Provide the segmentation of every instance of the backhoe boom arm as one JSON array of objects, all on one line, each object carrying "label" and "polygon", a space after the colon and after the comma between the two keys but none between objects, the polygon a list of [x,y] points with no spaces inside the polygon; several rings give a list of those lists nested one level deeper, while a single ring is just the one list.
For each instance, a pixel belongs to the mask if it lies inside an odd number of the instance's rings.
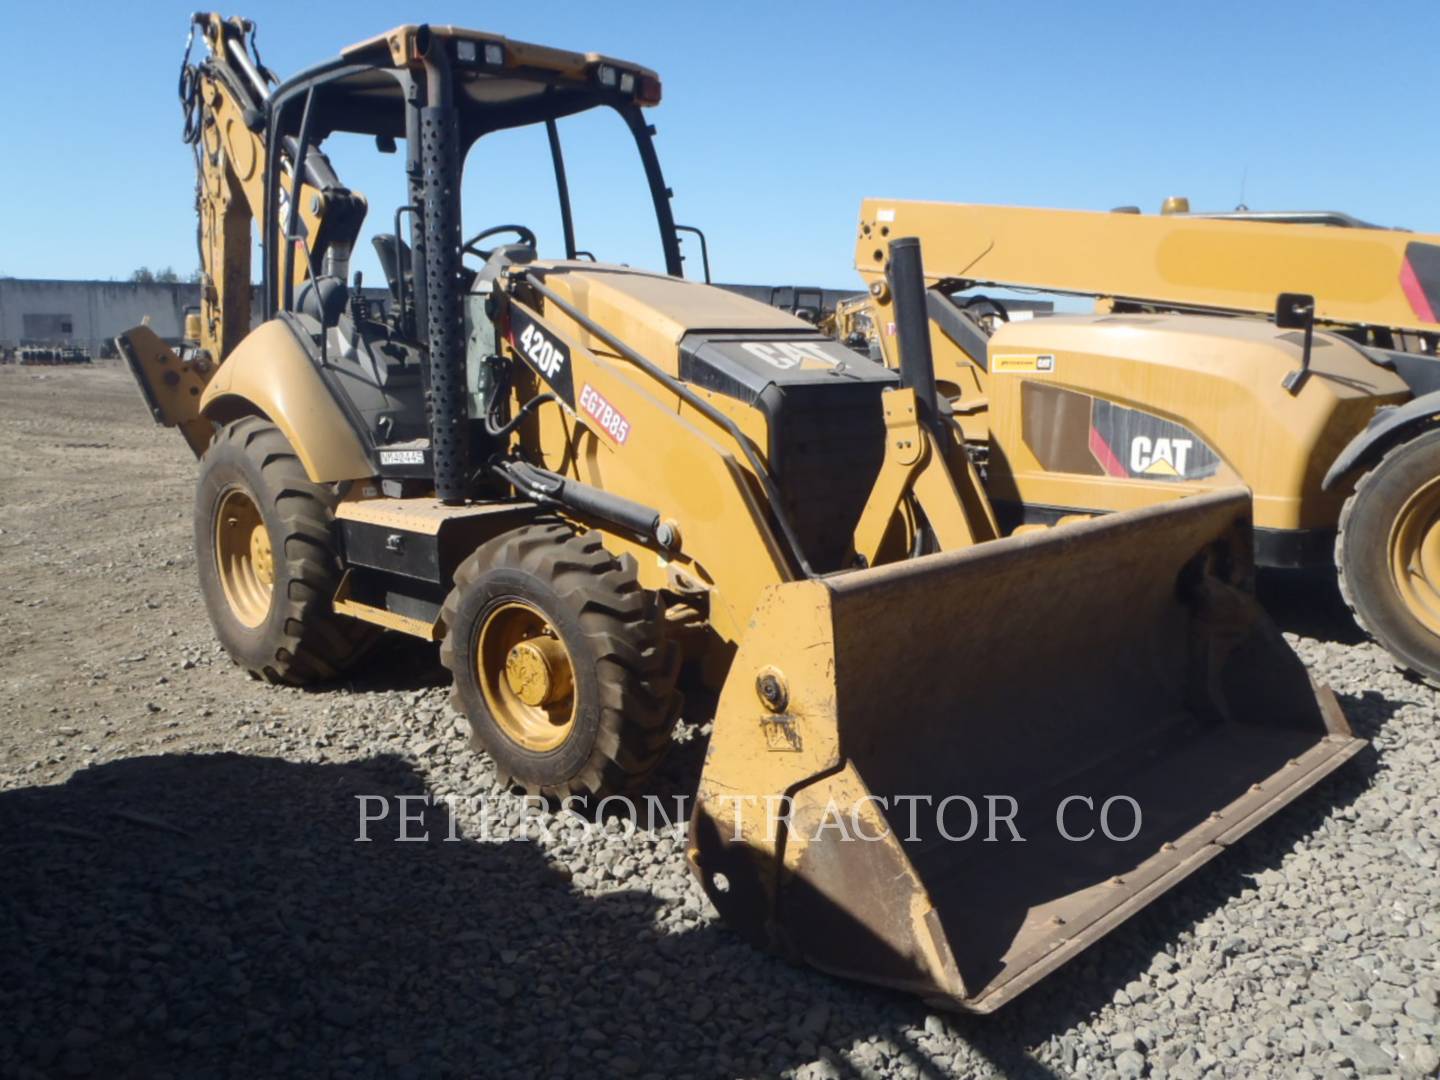
[{"label": "backhoe boom arm", "polygon": [[[202,274],[200,347],[210,360],[221,363],[251,328],[252,224],[266,240],[266,256],[271,266],[265,276],[272,303],[284,296],[286,267],[292,292],[328,260],[342,279],[365,209],[364,198],[341,185],[323,154],[307,146],[304,173],[296,193],[293,162],[299,151],[297,137],[279,130],[271,113],[270,84],[274,80],[253,49],[253,23],[212,14],[195,15],[194,29],[199,29],[210,54],[201,63],[190,65],[188,48],[181,75],[181,98],[186,114],[185,139],[196,147],[198,238]],[[283,155],[275,192],[266,192],[266,160],[274,147]]]}]

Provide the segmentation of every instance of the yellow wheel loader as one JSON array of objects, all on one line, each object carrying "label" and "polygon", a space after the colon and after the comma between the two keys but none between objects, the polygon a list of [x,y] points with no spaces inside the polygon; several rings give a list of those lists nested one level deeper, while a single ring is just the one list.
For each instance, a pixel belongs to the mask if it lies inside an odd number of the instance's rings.
[{"label": "yellow wheel loader", "polygon": [[[659,77],[638,65],[450,27],[402,26],[278,83],[255,55],[250,23],[197,16],[209,56],[184,71],[186,131],[198,158],[204,279],[198,341],[182,360],[142,327],[118,340],[156,420],[179,428],[201,461],[195,520],[200,582],[218,636],[240,667],[277,682],[321,681],[352,665],[379,628],[437,642],[476,740],[511,782],[550,797],[606,795],[644,783],[669,741],[682,650],[723,684],[691,824],[690,862],[717,909],[752,941],[825,969],[982,1012],[997,1007],[1102,935],[1355,754],[1361,743],[1252,599],[1247,496],[1220,491],[1043,535],[1001,540],[974,470],[936,411],[918,245],[896,241],[890,278],[906,347],[900,372],[857,356],[792,315],[682,277],[677,232],[644,109],[660,101]],[[654,272],[578,258],[562,150],[568,117],[597,108],[618,114],[642,161],[666,265]],[[498,207],[461,202],[461,171],[473,143],[526,124],[546,129],[551,160],[513,165],[555,179],[563,235],[541,238]],[[348,261],[367,216],[364,197],[340,184],[323,149],[337,132],[359,132],[400,153],[409,198],[375,214],[393,302],[380,320],[347,288]],[[250,329],[250,226],[260,233],[262,312]]]},{"label": "yellow wheel loader", "polygon": [[[1401,667],[1440,686],[1440,314],[1440,237],[1379,228],[1335,212],[1191,214],[1184,200],[1170,200],[1161,215],[1061,211],[872,199],[862,205],[855,263],[870,286],[878,344],[892,368],[900,357],[885,281],[886,235],[919,235],[927,253],[927,307],[937,372],[953,423],[985,466],[987,488],[1004,531],[1147,506],[1243,482],[1253,493],[1256,559],[1261,566],[1332,568],[1356,619]],[[987,325],[1006,304],[983,291],[1000,288],[1096,298],[1098,313]]]}]

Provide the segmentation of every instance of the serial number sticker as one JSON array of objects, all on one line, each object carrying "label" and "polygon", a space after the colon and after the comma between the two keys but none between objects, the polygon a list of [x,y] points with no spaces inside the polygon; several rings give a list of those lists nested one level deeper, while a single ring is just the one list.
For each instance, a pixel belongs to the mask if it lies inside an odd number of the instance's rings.
[{"label": "serial number sticker", "polygon": [[1014,373],[1049,374],[1055,370],[1055,358],[1053,354],[1044,354],[1040,355],[1001,355],[991,358],[991,370],[996,373]]},{"label": "serial number sticker", "polygon": [[380,454],[381,465],[423,465],[425,460],[423,450],[382,450]]},{"label": "serial number sticker", "polygon": [[579,399],[580,409],[594,419],[597,426],[618,444],[622,445],[626,442],[630,429],[629,421],[589,384],[584,384]]}]

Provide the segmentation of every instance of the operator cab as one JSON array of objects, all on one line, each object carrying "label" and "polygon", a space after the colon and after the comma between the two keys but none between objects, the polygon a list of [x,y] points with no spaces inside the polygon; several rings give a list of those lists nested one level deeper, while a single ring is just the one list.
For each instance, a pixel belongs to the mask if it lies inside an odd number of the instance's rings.
[{"label": "operator cab", "polygon": [[[642,109],[661,100],[660,80],[651,70],[598,55],[573,53],[452,27],[404,26],[346,49],[339,58],[303,72],[275,88],[269,100],[267,137],[271,167],[264,189],[269,219],[278,222],[276,235],[264,237],[264,316],[285,318],[313,348],[323,379],[366,436],[379,476],[421,482],[434,477],[428,417],[438,390],[428,386],[427,352],[438,348],[463,354],[465,404],[470,418],[485,418],[490,404],[490,358],[498,351],[490,301],[491,284],[506,265],[535,261],[541,238],[525,223],[468,222],[459,190],[472,148],[489,134],[535,126],[544,130],[558,205],[559,236],[547,239],[566,261],[595,257],[577,245],[562,137],[565,118],[594,110],[611,110],[623,120],[639,155],[657,227],[665,273],[683,277],[679,232],[671,215],[670,198]],[[383,305],[364,296],[359,273],[350,283],[350,265],[368,210],[365,198],[341,185],[325,153],[328,140],[339,133],[372,137],[379,154],[398,153],[406,202],[382,208],[371,243],[387,287]],[[302,206],[288,163],[304,160],[303,183],[319,192]],[[482,424],[460,437],[484,439]],[[433,181],[441,172],[450,180],[437,191]]]}]

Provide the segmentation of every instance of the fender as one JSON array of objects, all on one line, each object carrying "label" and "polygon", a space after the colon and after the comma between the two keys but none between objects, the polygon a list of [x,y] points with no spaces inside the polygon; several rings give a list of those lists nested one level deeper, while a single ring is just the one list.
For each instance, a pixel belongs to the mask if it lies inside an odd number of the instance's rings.
[{"label": "fender", "polygon": [[200,399],[200,414],[221,424],[245,415],[262,415],[274,423],[292,444],[309,478],[316,483],[331,483],[372,477],[375,471],[355,430],[323,381],[302,344],[285,322],[274,318],[249,333],[214,372]]},{"label": "fender", "polygon": [[1368,462],[1374,453],[1393,442],[1392,436],[1406,429],[1428,427],[1440,420],[1440,391],[1433,391],[1417,397],[1402,405],[1379,409],[1362,432],[1355,436],[1336,459],[1327,472],[1322,483],[1322,490],[1330,490],[1341,477],[1363,462]]}]

